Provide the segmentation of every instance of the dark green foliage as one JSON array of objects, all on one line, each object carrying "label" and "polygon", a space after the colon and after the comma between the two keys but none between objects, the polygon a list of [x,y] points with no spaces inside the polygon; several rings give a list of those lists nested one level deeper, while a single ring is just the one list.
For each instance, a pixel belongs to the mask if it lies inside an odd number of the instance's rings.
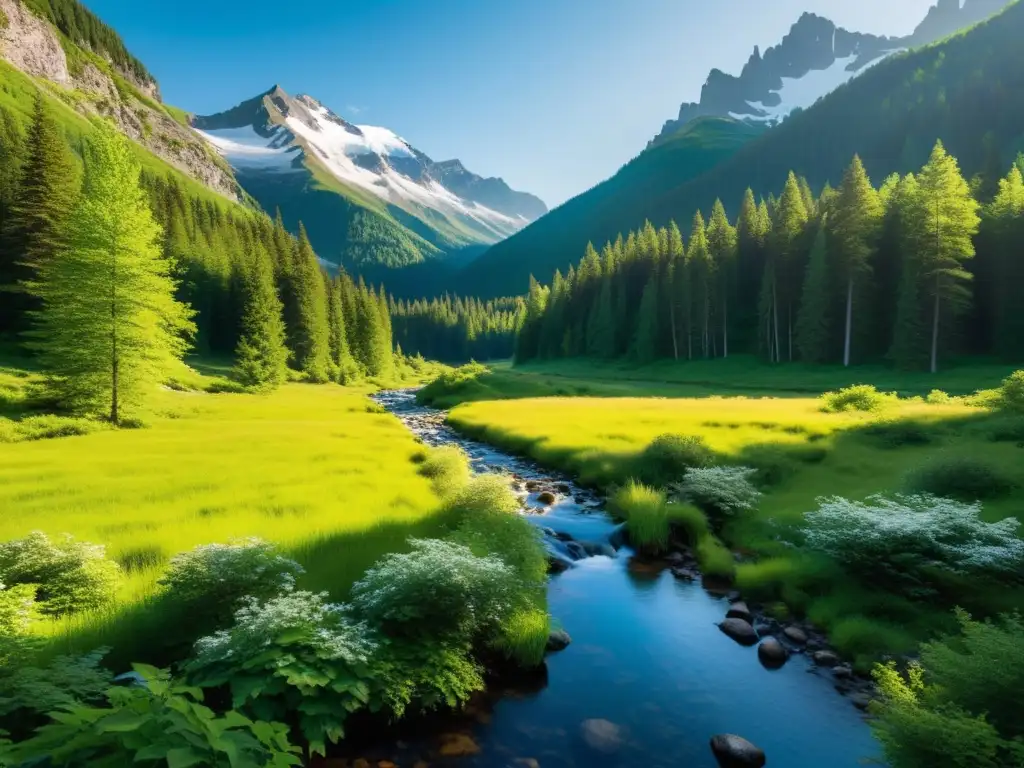
[{"label": "dark green foliage", "polygon": [[826,412],[837,413],[854,411],[865,412],[876,412],[895,402],[897,396],[878,391],[873,385],[860,384],[847,387],[837,391],[824,393],[821,397],[821,409]]},{"label": "dark green foliage", "polygon": [[94,703],[101,700],[105,691],[111,685],[113,674],[99,666],[108,649],[102,648],[82,656],[58,656],[42,666],[36,654],[40,642],[23,638],[7,637],[0,637],[0,654],[4,663],[0,670],[0,714],[7,722],[30,723],[52,711],[81,702]]},{"label": "dark green foliage", "polygon": [[829,357],[828,344],[830,340],[830,310],[829,257],[825,228],[823,224],[819,229],[810,256],[803,285],[802,301],[797,320],[796,332],[797,346],[801,361],[812,363],[824,363]]},{"label": "dark green foliage", "polygon": [[862,432],[876,444],[882,447],[894,449],[910,446],[920,446],[932,444],[940,438],[941,427],[923,421],[911,419],[896,419],[875,422],[865,427]]},{"label": "dark green foliage", "polygon": [[951,455],[935,459],[911,472],[906,479],[905,484],[908,491],[918,493],[929,493],[936,496],[956,499],[965,502],[981,501],[1000,498],[1013,490],[1014,481],[998,468],[978,459],[965,456]]},{"label": "dark green foliage", "polygon": [[658,437],[641,453],[637,460],[636,476],[645,484],[658,488],[662,488],[681,481],[689,468],[711,466],[715,459],[714,454],[701,437],[666,434]]},{"label": "dark green foliage", "polygon": [[1016,372],[1003,381],[1000,391],[1000,406],[1004,409],[1008,411],[1024,414],[1024,370]]},{"label": "dark green foliage", "polygon": [[451,363],[464,363],[470,360],[494,360],[511,358],[514,353],[515,338],[525,314],[525,301],[520,298],[497,299],[485,302],[472,298],[464,298],[446,294],[441,298],[408,301],[391,299],[390,304],[394,340],[407,355],[419,354],[428,359]]},{"label": "dark green foliage", "polygon": [[[293,257],[292,268],[288,283],[289,301],[294,308],[294,326],[290,328],[289,341],[296,368],[304,373],[315,383],[322,383],[330,380],[330,329],[328,319],[327,293],[316,256],[312,249],[304,228],[300,223],[299,237]],[[371,308],[363,307],[364,312],[372,312]]]},{"label": "dark green foliage", "polygon": [[286,380],[288,355],[281,304],[274,281],[273,266],[266,250],[262,245],[256,244],[249,268],[242,281],[243,293],[242,303],[244,308],[241,320],[240,335],[235,357],[236,376],[244,385],[258,389],[274,389]]}]

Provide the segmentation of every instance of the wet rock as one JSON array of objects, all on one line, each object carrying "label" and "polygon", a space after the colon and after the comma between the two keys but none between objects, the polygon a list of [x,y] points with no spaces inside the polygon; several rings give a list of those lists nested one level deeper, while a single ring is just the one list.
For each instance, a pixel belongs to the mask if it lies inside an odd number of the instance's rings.
[{"label": "wet rock", "polygon": [[554,534],[557,539],[564,542],[569,542],[574,540],[570,533],[562,532],[558,532]]},{"label": "wet rock", "polygon": [[833,674],[836,679],[847,680],[851,680],[853,677],[853,670],[851,666],[847,664],[838,664],[833,669]]},{"label": "wet rock", "polygon": [[751,646],[757,644],[759,638],[752,625],[748,622],[739,618],[728,618],[718,625],[721,631],[742,645],[746,645]]},{"label": "wet rock", "polygon": [[816,665],[823,667],[833,667],[840,663],[840,658],[835,652],[827,650],[821,650],[813,652],[812,659]]},{"label": "wet rock", "polygon": [[617,550],[623,548],[628,543],[626,530],[624,525],[621,525],[613,531],[609,537],[609,544]]},{"label": "wet rock", "polygon": [[617,725],[607,720],[601,719],[589,719],[582,723],[580,729],[581,735],[585,744],[595,751],[607,754],[611,754],[619,750],[623,742],[622,729]]},{"label": "wet rock", "polygon": [[554,531],[552,528],[543,527],[540,529],[543,535],[549,538],[555,539],[559,538],[559,534]]},{"label": "wet rock", "polygon": [[574,541],[566,543],[565,549],[569,556],[576,560],[584,559],[588,556],[586,551],[580,543]]},{"label": "wet rock", "polygon": [[873,698],[869,694],[861,692],[850,694],[850,702],[861,711],[867,710]]},{"label": "wet rock", "polygon": [[480,746],[474,741],[472,737],[466,734],[456,733],[443,734],[440,738],[439,754],[444,757],[460,757],[478,754],[481,750]]},{"label": "wet rock", "polygon": [[789,657],[789,652],[775,637],[766,637],[758,647],[758,655],[759,659],[764,666],[768,668],[775,669],[784,665]]},{"label": "wet rock", "polygon": [[713,737],[710,741],[710,747],[718,763],[721,768],[761,768],[766,765],[766,757],[763,751],[747,740],[739,736],[731,734],[720,734]]},{"label": "wet rock", "polygon": [[747,605],[743,601],[732,602],[725,618],[732,619],[732,618],[741,619],[747,623],[751,623],[753,619],[752,614]]},{"label": "wet rock", "polygon": [[740,592],[734,590],[727,595],[727,600],[731,603],[736,603],[742,601],[742,596]]},{"label": "wet rock", "polygon": [[581,494],[577,494],[574,498],[574,502],[581,505],[587,501],[587,497]]},{"label": "wet rock", "polygon": [[525,487],[527,491],[534,492],[540,490],[542,486],[540,482],[535,480],[530,480],[525,483]]},{"label": "wet rock", "polygon": [[786,639],[795,644],[802,646],[807,644],[808,640],[806,632],[802,628],[792,625],[787,627],[783,630],[783,634]]},{"label": "wet rock", "polygon": [[565,483],[561,483],[556,485],[556,490],[560,493],[566,495],[571,494],[572,490],[571,486]]},{"label": "wet rock", "polygon": [[607,543],[595,542],[582,542],[581,545],[589,556],[599,556],[616,557],[616,550]]},{"label": "wet rock", "polygon": [[537,498],[538,502],[545,505],[552,505],[556,503],[557,499],[554,493],[548,491],[544,491],[539,494]]},{"label": "wet rock", "polygon": [[551,631],[548,637],[546,646],[546,650],[550,652],[558,652],[563,650],[571,644],[571,636],[563,629],[558,629]]},{"label": "wet rock", "polygon": [[687,557],[681,552],[672,552],[666,557],[666,561],[671,565],[677,566],[685,564],[687,561]]},{"label": "wet rock", "polygon": [[568,561],[561,557],[553,556],[549,556],[548,561],[548,574],[554,574],[561,573],[568,570],[573,566]]},{"label": "wet rock", "polygon": [[685,566],[675,566],[670,569],[673,576],[677,579],[682,581],[693,582],[700,578],[700,574],[697,569]]}]

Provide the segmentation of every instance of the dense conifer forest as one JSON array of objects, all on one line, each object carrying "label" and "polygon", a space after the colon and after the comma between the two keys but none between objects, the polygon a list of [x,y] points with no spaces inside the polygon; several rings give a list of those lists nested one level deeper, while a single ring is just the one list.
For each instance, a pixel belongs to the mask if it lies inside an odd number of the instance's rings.
[{"label": "dense conifer forest", "polygon": [[526,303],[519,297],[486,301],[449,295],[439,298],[409,301],[389,299],[395,343],[402,352],[450,363],[467,361],[473,359],[481,361],[510,358],[513,354],[516,334],[523,318]]}]

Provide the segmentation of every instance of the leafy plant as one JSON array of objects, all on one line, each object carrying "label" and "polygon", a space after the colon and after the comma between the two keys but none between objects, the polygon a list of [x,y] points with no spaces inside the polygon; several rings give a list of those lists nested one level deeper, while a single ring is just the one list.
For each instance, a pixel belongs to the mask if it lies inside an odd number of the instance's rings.
[{"label": "leafy plant", "polygon": [[879,411],[885,407],[896,402],[897,396],[892,393],[879,392],[875,386],[862,384],[844,388],[837,391],[826,392],[821,397],[821,410],[825,412],[836,413],[852,411],[869,412]]},{"label": "leafy plant", "polygon": [[818,499],[818,510],[807,513],[802,531],[808,547],[830,555],[866,580],[891,586],[892,580],[916,592],[929,591],[927,568],[937,568],[962,574],[1012,578],[1024,562],[1024,541],[1017,537],[1018,519],[1007,518],[997,523],[987,523],[980,519],[981,506],[927,495],[885,497],[875,495],[861,503],[838,496]]},{"label": "leafy plant", "polygon": [[12,746],[2,755],[10,764],[21,765],[46,760],[46,764],[61,768],[119,768],[128,765],[156,768],[186,768],[193,765],[214,768],[278,768],[301,765],[297,749],[288,742],[286,726],[279,724],[251,720],[234,711],[220,717],[203,705],[201,691],[172,682],[166,672],[142,665],[135,665],[135,672],[145,680],[144,686],[111,688],[106,693],[107,707],[97,707],[81,704],[69,704],[53,713],[54,722],[40,727],[32,738]]},{"label": "leafy plant", "polygon": [[905,479],[905,488],[912,493],[926,493],[967,502],[998,498],[1010,492],[1014,486],[1014,481],[989,463],[968,456],[950,455],[939,457],[910,472]]},{"label": "leafy plant", "polygon": [[377,646],[366,626],[350,619],[341,606],[328,603],[326,593],[294,592],[262,602],[249,597],[236,613],[234,626],[198,640],[194,658],[185,665],[191,681],[202,687],[230,686],[234,708],[249,712],[262,719],[287,719],[294,715],[312,753],[324,754],[327,742],[336,742],[344,736],[344,722],[348,715],[369,705],[371,692],[371,659]]},{"label": "leafy plant", "polygon": [[614,513],[625,520],[631,543],[638,548],[656,554],[665,550],[669,541],[670,525],[665,494],[655,489],[632,480],[616,492],[610,501],[610,506]]},{"label": "leafy plant", "polygon": [[35,584],[38,588],[36,596],[40,610],[46,614],[58,616],[97,608],[110,602],[113,598],[120,571],[118,564],[106,559],[104,546],[77,541],[66,533],[61,541],[53,541],[42,531],[34,531],[25,537],[0,544],[0,582],[11,585]]},{"label": "leafy plant", "polygon": [[1004,409],[1020,413],[1024,413],[1024,370],[1018,370],[1003,381],[999,390],[1000,394],[1000,404]]},{"label": "leafy plant", "polygon": [[711,519],[720,523],[724,519],[755,508],[761,496],[751,481],[757,470],[745,467],[721,467],[697,468],[691,469],[686,475],[682,482],[673,486],[673,491],[679,499],[695,505],[705,512]]},{"label": "leafy plant", "polygon": [[234,540],[228,544],[207,544],[177,555],[171,560],[167,572],[160,582],[174,599],[188,603],[195,610],[220,614],[234,609],[243,597],[266,599],[286,593],[294,589],[296,580],[304,571],[298,563],[280,554],[274,544],[256,538]]},{"label": "leafy plant", "polygon": [[461,449],[455,446],[444,446],[430,451],[424,461],[420,463],[418,470],[419,474],[431,480],[435,493],[442,498],[459,490],[468,482],[471,474],[468,457]]},{"label": "leafy plant", "polygon": [[947,393],[941,390],[934,389],[929,392],[930,393],[926,396],[925,401],[930,404],[948,404],[954,399]]},{"label": "leafy plant", "polygon": [[58,656],[44,666],[38,665],[37,654],[39,643],[27,638],[0,638],[0,653],[3,657],[3,665],[0,669],[0,716],[8,717],[14,714],[33,716],[78,703],[98,701],[111,682],[112,675],[99,665],[109,648],[101,648],[82,656]]},{"label": "leafy plant", "polygon": [[547,611],[536,608],[529,608],[517,611],[502,624],[498,635],[493,644],[494,648],[523,668],[537,667],[543,662],[551,629],[551,618]]},{"label": "leafy plant", "polygon": [[869,437],[877,444],[885,448],[900,448],[906,446],[928,445],[936,441],[938,428],[934,425],[911,419],[880,420],[863,428],[863,433]]},{"label": "leafy plant", "polygon": [[0,637],[23,634],[27,631],[37,611],[35,599],[36,587],[31,584],[23,584],[8,588],[0,583]]},{"label": "leafy plant", "polygon": [[712,466],[715,456],[702,437],[667,434],[658,437],[644,449],[638,459],[637,477],[641,482],[656,487],[664,487],[681,480],[691,468],[701,468]]}]

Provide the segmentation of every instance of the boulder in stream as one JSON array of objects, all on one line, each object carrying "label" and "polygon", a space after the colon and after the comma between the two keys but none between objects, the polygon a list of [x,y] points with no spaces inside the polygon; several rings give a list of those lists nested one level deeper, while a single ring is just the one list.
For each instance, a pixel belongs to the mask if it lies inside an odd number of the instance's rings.
[{"label": "boulder in stream", "polygon": [[550,555],[548,558],[548,574],[555,574],[564,572],[568,570],[572,567],[571,563],[561,556]]},{"label": "boulder in stream", "polygon": [[581,545],[589,556],[604,556],[613,558],[616,557],[616,551],[610,544],[599,542],[581,542]]},{"label": "boulder in stream", "polygon": [[785,664],[789,657],[789,652],[775,637],[766,637],[758,647],[758,653],[759,659],[764,666],[771,669],[776,669],[781,667]]},{"label": "boulder in stream", "polygon": [[821,650],[813,653],[812,658],[815,664],[822,667],[833,667],[840,663],[840,658],[835,652],[827,650]]},{"label": "boulder in stream", "polygon": [[751,612],[746,603],[741,601],[734,601],[730,606],[726,616],[728,618],[735,618],[744,620],[748,623],[752,623],[753,617]]},{"label": "boulder in stream", "polygon": [[623,744],[623,735],[621,727],[607,720],[601,719],[588,719],[581,724],[580,731],[584,743],[594,751],[609,754],[617,752]]},{"label": "boulder in stream", "polygon": [[537,500],[541,504],[549,506],[555,504],[557,500],[555,494],[549,491],[543,491],[538,495]]},{"label": "boulder in stream", "polygon": [[808,638],[806,633],[801,627],[794,625],[786,627],[783,633],[786,639],[795,644],[801,646],[806,645]]},{"label": "boulder in stream", "polygon": [[752,625],[748,622],[739,618],[728,618],[718,625],[721,631],[742,645],[752,646],[758,643],[758,636]]},{"label": "boulder in stream", "polygon": [[551,631],[548,637],[546,645],[546,650],[550,652],[558,652],[563,650],[571,644],[571,636],[563,629],[557,629]]},{"label": "boulder in stream", "polygon": [[710,747],[721,768],[763,768],[766,764],[766,757],[763,751],[747,740],[739,736],[731,734],[720,734],[713,737],[710,741]]}]

